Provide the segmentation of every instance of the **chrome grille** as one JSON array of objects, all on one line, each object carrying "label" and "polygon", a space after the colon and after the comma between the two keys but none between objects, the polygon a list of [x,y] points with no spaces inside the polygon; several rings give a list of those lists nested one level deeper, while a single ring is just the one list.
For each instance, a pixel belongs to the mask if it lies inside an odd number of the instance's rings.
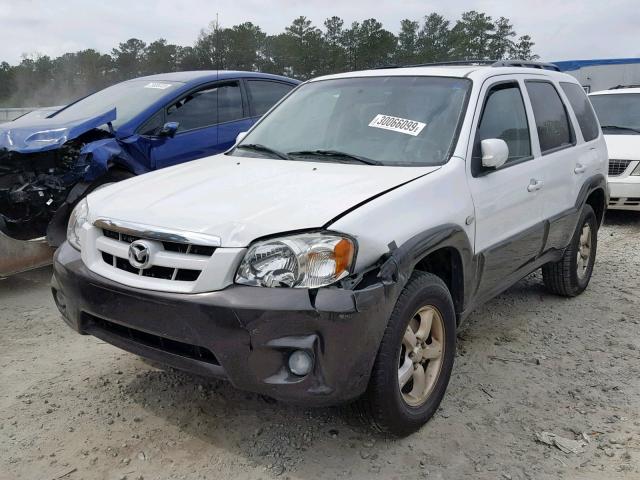
[{"label": "chrome grille", "polygon": [[[203,245],[198,245],[169,241],[159,241],[143,236],[137,236],[113,230],[102,228],[102,237],[97,239],[96,246],[102,258],[103,262],[116,269],[128,272],[140,276],[172,281],[195,282],[198,278],[205,265],[206,260],[214,254],[215,247]],[[128,255],[129,245],[138,240],[148,240],[162,246],[160,250],[149,266],[145,268],[136,268],[129,262]]]},{"label": "chrome grille", "polygon": [[622,174],[628,167],[631,161],[629,160],[609,159],[609,165],[608,176],[618,176]]}]

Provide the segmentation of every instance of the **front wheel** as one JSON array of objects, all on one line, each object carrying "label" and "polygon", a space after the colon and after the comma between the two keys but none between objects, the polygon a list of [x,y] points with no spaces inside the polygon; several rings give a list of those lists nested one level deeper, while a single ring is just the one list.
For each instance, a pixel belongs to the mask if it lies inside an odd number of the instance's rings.
[{"label": "front wheel", "polygon": [[398,436],[405,436],[417,430],[432,417],[442,400],[451,375],[455,354],[456,332],[456,318],[451,295],[443,281],[435,275],[415,271],[398,299],[384,334],[374,365],[369,385],[364,395],[356,404],[356,410],[363,419],[375,429]]},{"label": "front wheel", "polygon": [[598,224],[595,213],[591,206],[586,204],[582,210],[578,224],[570,244],[565,251],[561,260],[547,264],[542,267],[543,280],[546,287],[550,292],[559,295],[570,297],[576,296],[585,290],[590,280],[593,270],[596,256]]}]

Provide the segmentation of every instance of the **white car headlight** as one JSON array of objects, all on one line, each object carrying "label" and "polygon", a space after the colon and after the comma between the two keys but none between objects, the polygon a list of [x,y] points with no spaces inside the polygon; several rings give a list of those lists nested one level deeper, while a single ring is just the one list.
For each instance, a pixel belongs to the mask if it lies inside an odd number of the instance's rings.
[{"label": "white car headlight", "polygon": [[81,240],[80,233],[83,227],[88,221],[89,208],[86,198],[83,198],[75,207],[72,211],[69,220],[67,230],[67,240],[72,246],[78,250],[81,250]]},{"label": "white car headlight", "polygon": [[240,265],[236,274],[236,283],[254,286],[271,287],[315,288],[331,284],[350,274],[355,255],[355,242],[351,238],[332,233],[307,233],[260,241],[250,247]]}]

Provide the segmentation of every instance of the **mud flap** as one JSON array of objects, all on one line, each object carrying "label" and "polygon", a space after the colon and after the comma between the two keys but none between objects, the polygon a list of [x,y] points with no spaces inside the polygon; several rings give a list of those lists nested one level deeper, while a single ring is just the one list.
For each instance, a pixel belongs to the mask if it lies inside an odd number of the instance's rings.
[{"label": "mud flap", "polygon": [[13,274],[47,265],[51,263],[53,255],[54,249],[49,246],[44,239],[31,240],[27,241],[17,240],[9,237],[0,231],[0,278],[9,276]]}]

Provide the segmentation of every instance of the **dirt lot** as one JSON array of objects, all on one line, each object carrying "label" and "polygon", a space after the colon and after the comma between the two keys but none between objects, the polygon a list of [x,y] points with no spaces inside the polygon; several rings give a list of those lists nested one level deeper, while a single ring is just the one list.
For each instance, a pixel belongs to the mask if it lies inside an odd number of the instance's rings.
[{"label": "dirt lot", "polygon": [[[0,479],[161,479],[268,478],[315,479],[341,478],[518,479],[571,478],[589,479],[640,478],[640,248],[640,214],[609,213],[608,224],[601,230],[598,259],[591,285],[582,297],[567,300],[545,294],[538,274],[530,276],[476,312],[459,333],[459,350],[452,380],[440,411],[424,429],[407,439],[395,440],[373,435],[350,419],[343,409],[307,409],[276,403],[263,397],[234,390],[230,385],[173,371],[165,372],[94,338],[75,334],[61,322],[48,290],[49,268],[0,281]],[[544,431],[587,443],[581,453],[567,453],[537,441],[535,434]]]}]

